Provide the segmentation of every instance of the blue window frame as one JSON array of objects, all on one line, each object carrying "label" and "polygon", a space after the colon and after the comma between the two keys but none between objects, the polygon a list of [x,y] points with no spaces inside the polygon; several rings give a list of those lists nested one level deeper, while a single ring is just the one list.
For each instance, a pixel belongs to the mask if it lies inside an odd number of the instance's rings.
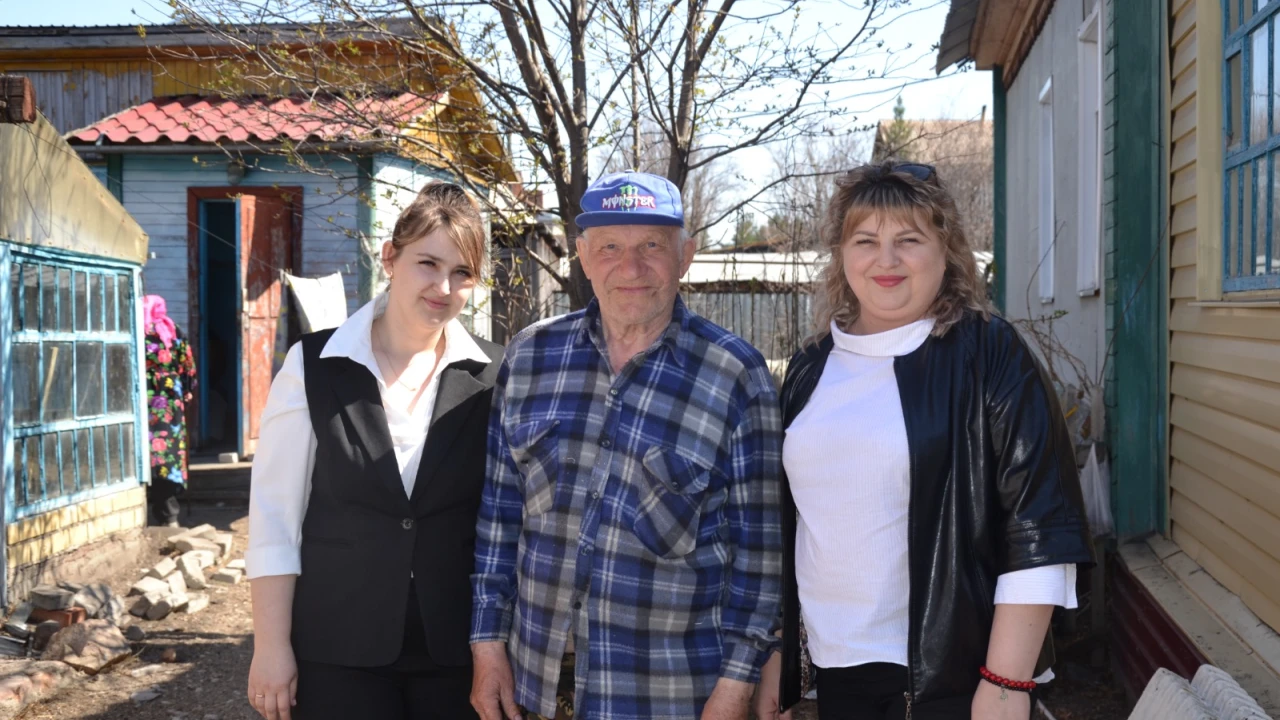
[{"label": "blue window frame", "polygon": [[0,328],[9,361],[7,371],[11,403],[0,425],[6,425],[12,472],[6,479],[6,520],[15,520],[112,492],[141,480],[146,428],[143,419],[136,301],[139,274],[133,266],[40,248],[8,244],[0,278],[7,275],[5,327]]},{"label": "blue window frame", "polygon": [[1224,20],[1224,196],[1223,289],[1226,293],[1280,288],[1280,243],[1275,234],[1280,231],[1280,78],[1280,49],[1277,45],[1280,16],[1280,0],[1221,0]]}]

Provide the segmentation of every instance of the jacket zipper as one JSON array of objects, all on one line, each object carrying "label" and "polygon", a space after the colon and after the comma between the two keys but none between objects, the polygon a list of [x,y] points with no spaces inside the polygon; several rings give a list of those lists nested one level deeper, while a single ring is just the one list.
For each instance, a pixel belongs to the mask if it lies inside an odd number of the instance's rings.
[{"label": "jacket zipper", "polygon": [[[908,690],[904,692],[905,706],[904,720],[912,720],[912,705],[914,694],[914,680],[913,663],[916,644],[916,634],[913,599],[915,588],[910,576],[913,556],[912,548],[913,544],[915,514],[914,510],[915,484],[915,460],[910,450],[911,428],[908,427],[908,460],[909,464],[908,503],[908,601],[909,613],[907,679]],[[896,371],[899,359],[895,359],[895,371]],[[904,408],[904,421],[906,414]]]}]

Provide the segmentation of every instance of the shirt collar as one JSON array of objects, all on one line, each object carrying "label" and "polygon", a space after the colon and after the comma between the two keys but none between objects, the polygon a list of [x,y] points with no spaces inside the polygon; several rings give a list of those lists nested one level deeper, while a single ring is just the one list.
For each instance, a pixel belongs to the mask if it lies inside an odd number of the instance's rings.
[{"label": "shirt collar", "polygon": [[926,318],[891,330],[867,335],[857,335],[843,332],[834,320],[831,324],[831,334],[835,347],[841,350],[868,357],[896,357],[909,354],[917,349],[928,339],[935,325],[935,318]]},{"label": "shirt collar", "polygon": [[[687,308],[681,298],[677,295],[672,314],[672,319],[663,333],[649,349],[653,350],[661,346],[667,347],[677,365],[681,367],[685,366],[686,356],[689,351],[686,347],[692,314]],[[603,355],[608,355],[603,334],[598,300],[593,298],[585,309],[584,322],[577,339],[579,345],[594,344]]]},{"label": "shirt collar", "polygon": [[[363,306],[345,322],[337,328],[321,352],[321,358],[345,357],[366,367],[379,382],[384,382],[372,348],[372,322],[385,313],[388,301],[387,293],[383,293]],[[454,319],[447,323],[444,330],[446,342],[445,351],[440,363],[441,369],[461,361],[473,361],[487,364],[491,360],[458,320]]]}]

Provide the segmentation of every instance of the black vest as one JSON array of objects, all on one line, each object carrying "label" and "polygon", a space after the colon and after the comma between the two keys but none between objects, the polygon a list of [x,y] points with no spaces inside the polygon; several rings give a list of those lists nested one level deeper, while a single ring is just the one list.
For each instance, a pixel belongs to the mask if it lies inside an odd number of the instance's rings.
[{"label": "black vest", "polygon": [[293,609],[292,644],[298,659],[362,668],[391,664],[400,655],[412,572],[431,659],[440,665],[461,666],[471,663],[469,639],[476,520],[485,473],[487,428],[492,391],[502,356],[502,347],[476,339],[492,362],[461,362],[444,369],[412,497],[405,494],[376,380],[365,366],[344,357],[320,358],[332,330],[302,337],[306,394],[317,446],[311,491],[302,529],[301,574],[297,580]]}]

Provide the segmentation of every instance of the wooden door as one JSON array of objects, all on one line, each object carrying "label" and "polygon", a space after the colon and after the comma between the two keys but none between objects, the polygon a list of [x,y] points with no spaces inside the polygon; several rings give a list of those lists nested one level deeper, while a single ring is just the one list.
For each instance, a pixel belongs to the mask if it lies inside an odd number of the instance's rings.
[{"label": "wooden door", "polygon": [[276,339],[284,285],[281,271],[292,267],[292,251],[294,243],[295,215],[290,196],[274,193],[244,193],[238,199],[240,222],[239,253],[241,272],[241,391],[240,453],[242,457],[255,453],[262,412],[265,406],[272,377]]}]

